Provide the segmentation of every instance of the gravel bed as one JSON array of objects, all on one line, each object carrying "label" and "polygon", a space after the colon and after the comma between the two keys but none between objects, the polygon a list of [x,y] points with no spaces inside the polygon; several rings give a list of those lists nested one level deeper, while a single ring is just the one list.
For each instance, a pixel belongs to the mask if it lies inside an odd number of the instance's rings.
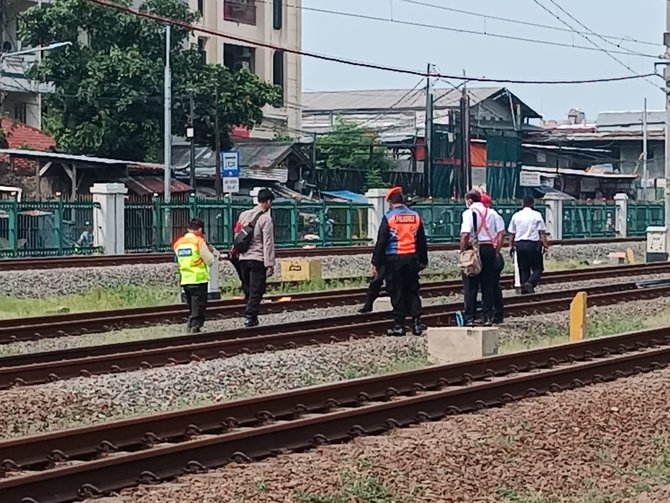
[{"label": "gravel bed", "polygon": [[[129,341],[151,339],[184,335],[184,325],[157,325],[152,327],[116,330],[110,332],[68,336],[0,345],[0,356],[7,355],[29,353],[125,342]],[[261,323],[266,324],[279,324],[311,319],[320,319],[324,317],[333,317],[354,314],[360,305],[353,306],[341,306],[330,308],[267,314],[260,317]],[[557,291],[604,284],[626,283],[654,279],[670,279],[670,274],[660,275],[656,274],[633,277],[618,277],[559,284],[551,284],[542,286],[539,292]],[[227,319],[213,319],[206,322],[205,331],[228,330],[241,327],[243,319],[235,318]],[[461,295],[424,299],[424,306],[433,305],[439,303],[451,303],[463,301]],[[516,296],[513,290],[508,290],[503,293],[507,297]]]},{"label": "gravel bed", "polygon": [[419,366],[425,364],[425,339],[409,336],[400,338],[382,337],[371,339],[234,357],[119,374],[112,374],[61,381],[44,385],[0,391],[0,424],[6,425],[0,436],[18,436],[41,431],[60,429],[70,424],[94,423],[113,417],[129,416],[169,410],[257,394],[290,389],[318,383],[342,380],[391,369],[404,362],[411,366],[415,360]]},{"label": "gravel bed", "polygon": [[[176,268],[173,263],[147,265],[130,265],[107,267],[17,271],[0,271],[0,294],[23,298],[34,298],[80,294],[96,288],[113,288],[127,285],[142,286],[172,286],[176,284]],[[549,258],[559,262],[584,261],[591,263],[598,261],[607,261],[607,253],[631,247],[639,257],[644,251],[644,242],[625,244],[553,246]],[[321,258],[323,278],[359,276],[367,275],[370,270],[370,255],[355,255],[353,256],[330,256]],[[431,253],[431,270],[455,270],[457,266],[457,251]],[[233,278],[237,276],[228,262],[220,262],[220,278]]]},{"label": "gravel bed", "polygon": [[[348,444],[322,447],[300,454],[290,454],[252,464],[232,465],[203,475],[183,476],[170,483],[131,489],[108,501],[154,503],[174,502],[213,503],[317,501],[328,502],[490,502],[577,503],[612,502],[659,483],[659,470],[667,470],[667,442],[670,437],[670,369],[525,401],[503,407],[393,431],[383,436],[357,438]],[[636,501],[668,501],[640,499]]]}]

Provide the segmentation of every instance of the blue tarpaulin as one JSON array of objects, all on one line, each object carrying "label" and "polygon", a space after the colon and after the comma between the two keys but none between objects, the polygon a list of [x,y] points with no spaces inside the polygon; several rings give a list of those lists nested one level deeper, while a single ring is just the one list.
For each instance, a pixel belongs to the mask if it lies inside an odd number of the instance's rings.
[{"label": "blue tarpaulin", "polygon": [[368,204],[368,200],[364,195],[357,193],[349,191],[344,190],[342,191],[322,191],[321,194],[328,197],[346,200],[358,204]]}]

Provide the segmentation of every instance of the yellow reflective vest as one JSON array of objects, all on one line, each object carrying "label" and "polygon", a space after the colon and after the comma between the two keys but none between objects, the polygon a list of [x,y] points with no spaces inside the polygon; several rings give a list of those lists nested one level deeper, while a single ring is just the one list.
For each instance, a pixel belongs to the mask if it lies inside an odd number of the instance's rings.
[{"label": "yellow reflective vest", "polygon": [[173,245],[173,249],[176,255],[178,265],[181,278],[181,285],[189,285],[200,284],[209,282],[209,272],[208,268],[200,254],[200,246],[205,243],[203,237],[194,233],[189,232],[175,241]]}]

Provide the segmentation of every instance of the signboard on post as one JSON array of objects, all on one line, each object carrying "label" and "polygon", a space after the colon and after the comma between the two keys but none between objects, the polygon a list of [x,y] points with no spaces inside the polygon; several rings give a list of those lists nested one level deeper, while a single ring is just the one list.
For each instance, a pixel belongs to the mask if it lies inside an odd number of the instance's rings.
[{"label": "signboard on post", "polygon": [[222,175],[225,179],[225,177],[240,177],[239,155],[239,151],[222,151],[221,154],[221,163]]},{"label": "signboard on post", "polygon": [[231,194],[239,192],[240,186],[239,177],[229,177],[227,176],[223,178],[223,194]]},{"label": "signboard on post", "polygon": [[538,172],[523,171],[523,169],[520,173],[520,186],[525,187],[536,187],[541,186],[541,180],[540,173]]}]

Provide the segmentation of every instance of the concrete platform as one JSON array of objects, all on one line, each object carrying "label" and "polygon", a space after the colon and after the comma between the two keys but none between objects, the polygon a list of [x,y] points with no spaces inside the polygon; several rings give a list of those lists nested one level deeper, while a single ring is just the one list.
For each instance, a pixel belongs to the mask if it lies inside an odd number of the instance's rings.
[{"label": "concrete platform", "polygon": [[427,331],[428,353],[429,364],[442,365],[479,359],[486,356],[491,356],[498,353],[498,327],[429,327]]}]

